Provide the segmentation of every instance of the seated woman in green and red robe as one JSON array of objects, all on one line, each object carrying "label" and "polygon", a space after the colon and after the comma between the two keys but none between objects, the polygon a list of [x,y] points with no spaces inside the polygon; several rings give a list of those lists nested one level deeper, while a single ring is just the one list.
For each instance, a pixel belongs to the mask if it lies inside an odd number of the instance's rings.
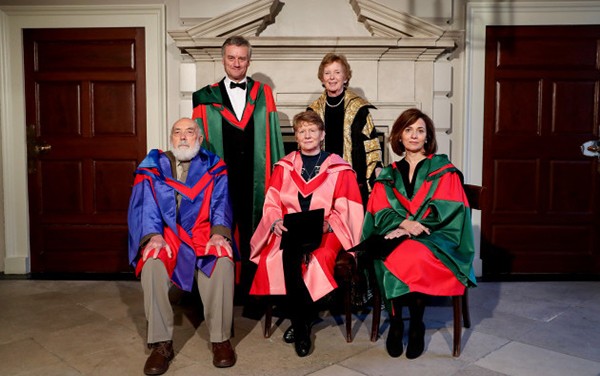
[{"label": "seated woman in green and red robe", "polygon": [[403,351],[403,323],[401,315],[403,306],[408,306],[410,318],[406,356],[413,359],[421,355],[424,349],[425,326],[423,320],[425,305],[425,295],[449,296],[463,295],[465,288],[476,285],[472,264],[474,256],[474,248],[469,205],[462,186],[462,175],[446,156],[434,154],[437,150],[434,126],[432,120],[418,109],[409,109],[402,113],[394,123],[389,139],[393,151],[404,158],[385,167],[377,178],[368,202],[363,229],[364,248],[374,263],[375,273],[383,295],[389,304],[391,321],[386,344],[387,351],[393,357],[399,357]]}]

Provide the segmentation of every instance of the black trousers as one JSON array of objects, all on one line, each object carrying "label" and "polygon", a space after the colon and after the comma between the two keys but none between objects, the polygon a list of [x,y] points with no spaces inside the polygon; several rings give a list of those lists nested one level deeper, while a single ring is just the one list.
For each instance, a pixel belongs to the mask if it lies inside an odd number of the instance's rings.
[{"label": "black trousers", "polygon": [[305,262],[305,254],[302,250],[295,248],[289,248],[283,250],[282,258],[284,270],[284,276],[286,287],[286,296],[284,300],[284,310],[287,316],[291,321],[297,340],[309,335],[309,326],[315,315],[315,305],[302,278],[302,263]]}]

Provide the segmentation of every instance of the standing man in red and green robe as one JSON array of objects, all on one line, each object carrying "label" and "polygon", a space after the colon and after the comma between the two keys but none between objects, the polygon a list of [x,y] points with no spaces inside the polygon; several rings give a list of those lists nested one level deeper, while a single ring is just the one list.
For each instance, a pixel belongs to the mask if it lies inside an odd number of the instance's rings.
[{"label": "standing man in red and green robe", "polygon": [[256,267],[249,260],[251,237],[260,220],[266,188],[269,183],[273,166],[284,154],[283,144],[275,102],[270,87],[247,76],[247,71],[251,61],[252,47],[248,40],[240,36],[231,36],[223,43],[221,52],[226,75],[221,81],[204,87],[193,94],[193,117],[197,122],[204,137],[203,146],[223,158],[228,167],[230,194],[234,213],[235,233],[242,259],[237,296],[245,305],[244,315],[257,318],[263,313],[255,309],[254,301],[247,301],[248,293]]}]

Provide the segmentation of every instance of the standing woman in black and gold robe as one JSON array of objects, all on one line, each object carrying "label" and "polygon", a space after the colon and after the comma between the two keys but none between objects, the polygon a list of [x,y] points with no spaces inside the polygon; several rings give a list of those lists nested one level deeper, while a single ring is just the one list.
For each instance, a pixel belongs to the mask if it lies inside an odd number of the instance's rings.
[{"label": "standing woman in black and gold robe", "polygon": [[376,176],[382,168],[382,156],[380,144],[376,134],[376,130],[369,109],[376,108],[366,100],[348,88],[352,73],[349,63],[344,55],[328,53],[323,58],[318,71],[318,77],[325,89],[322,95],[310,105],[309,109],[318,113],[325,123],[326,133],[323,150],[340,155],[351,164],[356,173],[364,205],[366,204],[373,183]]}]

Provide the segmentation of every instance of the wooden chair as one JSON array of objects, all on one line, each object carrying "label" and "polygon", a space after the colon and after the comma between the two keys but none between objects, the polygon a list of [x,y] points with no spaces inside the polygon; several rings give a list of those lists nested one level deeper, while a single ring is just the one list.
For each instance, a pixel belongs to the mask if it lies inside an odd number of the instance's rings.
[{"label": "wooden chair", "polygon": [[[336,263],[334,269],[334,277],[343,294],[345,319],[346,339],[348,343],[352,342],[352,321],[351,290],[352,280],[357,272],[357,268],[356,261],[352,255],[344,251],[340,251],[336,259]],[[271,331],[273,310],[273,304],[267,304],[265,315],[264,337],[269,338],[272,333]]]},{"label": "wooden chair", "polygon": [[[453,357],[459,357],[461,352],[461,348],[462,326],[466,328],[470,328],[471,324],[468,306],[468,288],[465,288],[464,295],[452,296],[453,310]],[[374,278],[370,278],[373,294],[373,317],[371,333],[371,341],[375,342],[378,338],[381,312],[381,295],[377,281],[376,282],[372,270],[368,274]],[[481,210],[482,195],[485,188],[481,186],[467,184],[463,185],[471,210]],[[461,315],[463,325],[461,326]]]}]

